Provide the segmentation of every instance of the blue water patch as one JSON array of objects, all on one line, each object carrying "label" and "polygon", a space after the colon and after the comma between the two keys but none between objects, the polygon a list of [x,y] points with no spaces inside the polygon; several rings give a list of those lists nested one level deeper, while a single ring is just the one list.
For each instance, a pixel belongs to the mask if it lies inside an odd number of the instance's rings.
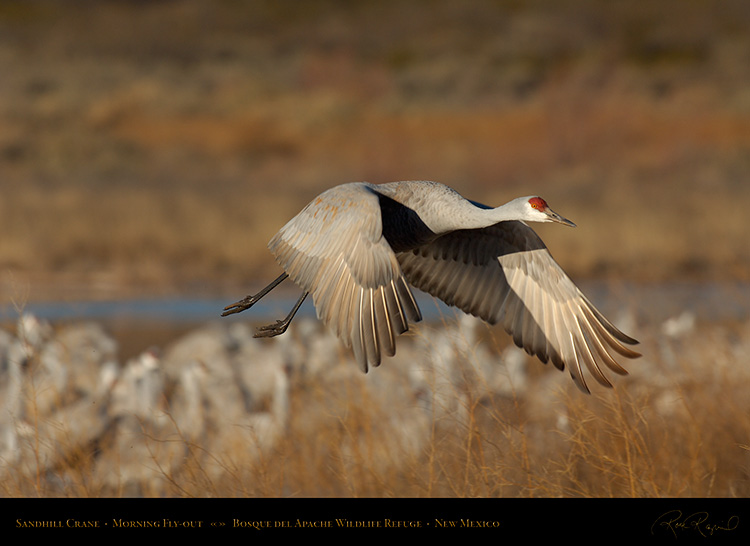
[{"label": "blue water patch", "polygon": [[[625,311],[630,311],[640,318],[650,320],[663,320],[687,310],[696,314],[697,318],[707,320],[737,319],[744,320],[750,318],[750,283],[696,283],[640,284],[618,285],[614,288],[606,283],[588,282],[581,285],[582,290],[605,315],[612,316]],[[203,322],[219,319],[223,308],[234,300],[211,298],[181,298],[119,300],[115,301],[35,302],[26,303],[21,310],[50,321],[93,320],[150,320],[180,322]],[[227,317],[221,320],[268,321],[284,318],[296,301],[291,296],[265,298],[245,312]],[[426,321],[454,316],[456,311],[428,295],[415,290],[415,296]],[[0,322],[16,321],[21,311],[10,303],[0,306]],[[315,316],[315,311],[309,296],[298,312],[298,316]]]},{"label": "blue water patch", "polygon": [[[25,304],[21,311],[51,321],[79,319],[95,320],[120,319],[148,319],[173,321],[198,322],[219,318],[224,306],[228,304],[227,300],[209,299],[142,299],[115,301],[63,302],[33,302]],[[285,313],[278,304],[264,304],[260,302],[252,308],[241,314],[246,318],[271,315],[275,312]],[[20,311],[13,306],[5,306],[0,309],[0,320],[7,321],[16,319]],[[311,304],[300,309],[300,314],[314,312]]]},{"label": "blue water patch", "polygon": [[[12,305],[0,306],[0,322],[16,321],[20,313],[31,313],[39,318],[51,321],[90,320],[145,320],[179,322],[203,322],[219,319],[224,307],[233,301],[211,298],[205,299],[175,298],[173,299],[141,299],[106,301],[46,302],[30,302],[24,305],[21,310]],[[285,297],[260,301],[248,310],[220,319],[228,321],[238,320],[247,321],[271,321],[285,317],[296,301],[292,298]],[[426,319],[434,319],[453,311],[442,303],[427,295],[417,293],[415,296]],[[315,309],[309,296],[298,311],[297,316],[315,316]]]}]

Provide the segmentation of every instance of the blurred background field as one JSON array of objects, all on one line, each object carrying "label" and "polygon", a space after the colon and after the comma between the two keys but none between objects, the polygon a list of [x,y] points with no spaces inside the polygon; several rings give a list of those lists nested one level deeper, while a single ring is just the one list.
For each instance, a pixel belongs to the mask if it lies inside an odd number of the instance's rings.
[{"label": "blurred background field", "polygon": [[[626,365],[633,376],[617,382],[615,390],[582,397],[561,373],[550,377],[568,398],[562,400],[539,390],[565,407],[564,420],[532,413],[531,387],[516,398],[470,381],[452,382],[465,409],[457,425],[431,435],[428,449],[375,470],[365,451],[332,454],[318,449],[319,432],[338,422],[331,444],[382,421],[354,396],[341,396],[331,409],[331,393],[367,388],[377,397],[376,374],[400,365],[393,361],[365,378],[336,379],[348,389],[299,380],[290,386],[290,426],[303,441],[281,443],[278,465],[239,464],[230,472],[204,473],[206,461],[197,457],[163,472],[161,486],[107,482],[91,470],[113,447],[100,437],[50,457],[54,464],[33,463],[1,495],[140,495],[569,496],[746,496],[748,492],[748,284],[750,280],[750,220],[750,4],[742,0],[598,1],[594,0],[285,2],[225,0],[83,1],[0,1],[0,300],[10,336],[24,343],[24,374],[42,363],[42,349],[28,343],[15,320],[35,303],[70,302],[72,312],[51,322],[56,330],[86,319],[75,311],[79,302],[114,301],[106,326],[117,348],[112,356],[118,375],[153,344],[163,351],[219,313],[221,305],[190,323],[121,319],[116,311],[120,302],[203,299],[227,303],[255,290],[279,273],[265,245],[273,233],[321,190],[343,182],[430,179],[448,184],[470,198],[495,206],[520,195],[539,194],[578,228],[538,227],[554,256],[577,282],[597,288],[595,301],[643,342],[644,358]],[[481,342],[502,362],[508,342],[501,329],[481,330]],[[69,392],[70,369],[51,408],[66,407],[89,391]],[[179,377],[165,372],[160,403],[171,401]],[[302,404],[320,409],[314,426],[294,420]],[[455,330],[455,317],[440,310],[437,326]],[[452,365],[461,370],[477,362],[457,351]],[[669,305],[675,287],[697,294]],[[346,352],[329,357],[332,368],[350,364]],[[548,368],[530,359],[528,374],[544,376]],[[285,364],[298,366],[313,358],[306,350]],[[236,456],[225,444],[216,444],[215,457]],[[21,412],[26,427],[34,414],[35,402]],[[3,389],[16,384],[6,363]],[[411,377],[404,400],[418,393]],[[183,445],[211,446],[184,437]],[[39,427],[29,438],[47,438]],[[541,447],[560,455],[548,460]]]},{"label": "blurred background field", "polygon": [[513,2],[492,1],[342,2],[182,1],[24,2],[10,0],[0,5],[0,158],[3,285],[29,286],[29,298],[62,297],[83,283],[87,291],[215,291],[217,283],[242,285],[275,269],[264,247],[271,234],[325,187],[356,180],[435,179],[455,187],[465,195],[495,205],[519,195],[538,193],[580,226],[577,231],[545,229],[544,237],[571,275],[653,280],[690,276],[747,279],[750,275],[749,225],[743,212],[750,199],[746,175],[750,162],[750,9],[745,2],[675,1],[602,2],[581,0]]}]

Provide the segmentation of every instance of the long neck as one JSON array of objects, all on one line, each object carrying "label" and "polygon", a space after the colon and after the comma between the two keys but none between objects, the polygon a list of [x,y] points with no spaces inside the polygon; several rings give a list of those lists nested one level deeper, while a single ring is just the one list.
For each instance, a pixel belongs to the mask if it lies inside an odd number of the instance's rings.
[{"label": "long neck", "polygon": [[472,203],[478,211],[479,221],[485,223],[484,227],[505,221],[511,221],[523,219],[522,211],[524,203],[529,199],[522,197],[511,201],[503,205],[493,208],[482,205],[478,203]]},{"label": "long neck", "polygon": [[[487,227],[502,221],[519,219],[521,204],[514,200],[500,207],[492,208],[467,200],[449,186],[429,181],[408,181],[369,186],[377,193],[390,199],[390,201],[381,199],[381,208],[384,220],[384,232],[388,232],[393,245],[397,243],[399,237],[410,239],[402,242],[404,247],[414,246],[436,236],[462,229],[477,229]],[[411,240],[416,232],[422,240]]]},{"label": "long neck", "polygon": [[451,199],[450,203],[439,203],[434,207],[428,207],[425,215],[426,217],[425,223],[437,234],[464,229],[481,229],[501,222],[519,219],[519,207],[515,200],[504,205],[494,208],[489,207],[464,199],[460,195],[458,199]]}]

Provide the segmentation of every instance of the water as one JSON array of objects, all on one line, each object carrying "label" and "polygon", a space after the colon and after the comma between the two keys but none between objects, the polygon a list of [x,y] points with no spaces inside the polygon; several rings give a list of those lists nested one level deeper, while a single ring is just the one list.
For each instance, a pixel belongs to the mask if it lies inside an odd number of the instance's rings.
[{"label": "water", "polygon": [[[694,313],[698,319],[707,321],[746,320],[750,317],[750,283],[713,283],[677,282],[653,284],[620,283],[615,286],[606,282],[581,282],[581,289],[602,312],[616,321],[618,315],[626,312],[645,322],[659,322],[688,310]],[[51,322],[77,320],[142,320],[154,322],[197,323],[218,319],[225,305],[232,302],[225,298],[184,298],[139,299],[116,301],[35,302],[25,304],[23,310]],[[275,294],[271,294],[246,312],[228,317],[222,320],[267,321],[283,318],[293,306],[295,298],[284,295],[280,298]],[[453,315],[453,310],[430,296],[416,290],[415,294],[426,322]],[[0,306],[0,322],[14,321],[20,312],[11,304]],[[309,297],[299,311],[298,316],[314,316],[315,311]]]}]

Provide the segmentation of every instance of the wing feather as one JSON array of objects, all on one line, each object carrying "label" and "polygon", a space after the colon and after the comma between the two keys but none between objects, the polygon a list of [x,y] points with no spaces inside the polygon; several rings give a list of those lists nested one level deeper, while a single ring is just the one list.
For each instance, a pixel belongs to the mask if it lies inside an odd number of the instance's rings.
[{"label": "wing feather", "polygon": [[627,373],[611,356],[608,348],[625,357],[634,358],[640,354],[625,345],[635,345],[637,341],[620,331],[597,310],[557,264],[535,232],[523,222],[507,221],[482,229],[451,232],[413,250],[397,253],[401,269],[410,283],[440,299],[492,324],[500,323],[513,338],[514,343],[545,363],[550,361],[561,370],[567,366],[576,384],[581,390],[588,392],[582,368],[586,367],[599,383],[611,387],[599,364],[619,374]]},{"label": "wing feather", "polygon": [[421,314],[392,249],[383,236],[382,221],[378,195],[367,183],[356,183],[339,186],[321,194],[280,230],[269,242],[269,249],[292,280],[312,295],[318,317],[348,346],[352,347],[357,362],[364,371],[379,364],[383,355],[395,355],[395,337],[408,330],[410,320],[415,322],[421,320]]}]

